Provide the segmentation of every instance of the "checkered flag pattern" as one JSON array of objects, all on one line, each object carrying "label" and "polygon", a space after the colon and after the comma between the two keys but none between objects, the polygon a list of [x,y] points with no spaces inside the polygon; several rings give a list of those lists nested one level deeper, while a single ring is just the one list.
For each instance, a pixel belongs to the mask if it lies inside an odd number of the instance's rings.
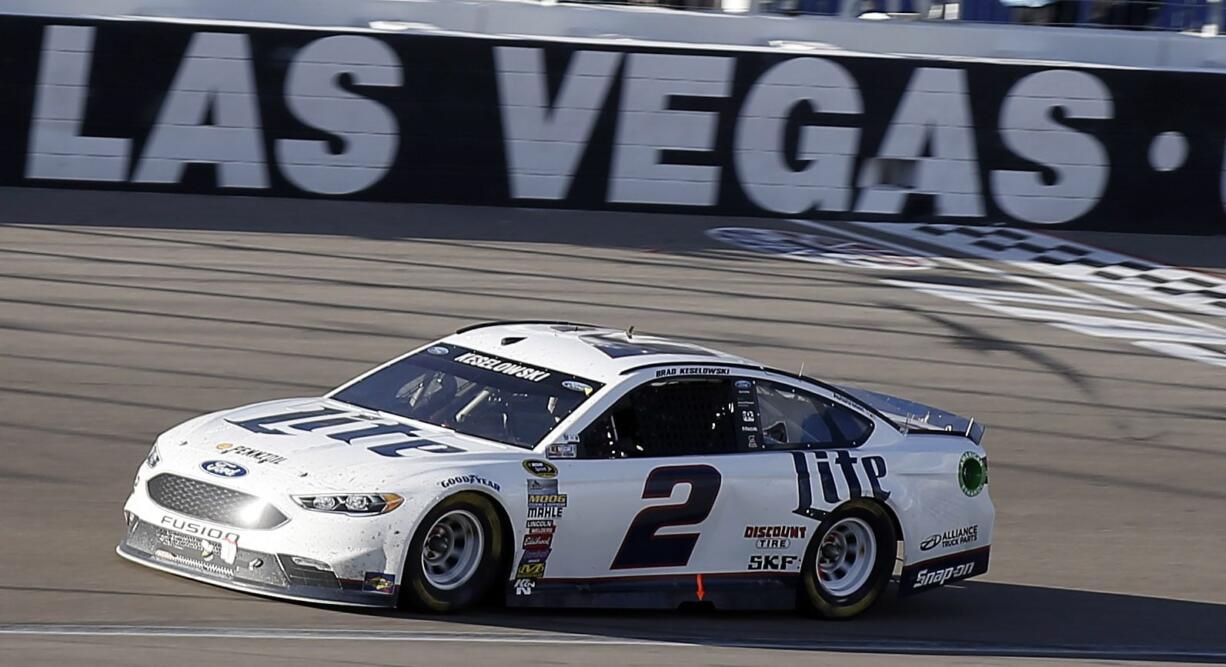
[{"label": "checkered flag pattern", "polygon": [[1046,265],[1045,273],[1086,281],[1091,280],[1114,284],[1144,296],[1208,314],[1226,315],[1226,280],[1205,274],[1158,264],[1024,230],[926,224],[911,226],[923,238],[929,238],[939,245],[956,248],[969,246],[974,254],[1004,261],[1029,262]]}]

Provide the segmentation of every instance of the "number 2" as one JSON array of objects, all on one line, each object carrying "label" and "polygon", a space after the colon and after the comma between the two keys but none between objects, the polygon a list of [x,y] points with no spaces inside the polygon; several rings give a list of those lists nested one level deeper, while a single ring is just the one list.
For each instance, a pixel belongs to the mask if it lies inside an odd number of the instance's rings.
[{"label": "number 2", "polygon": [[680,465],[654,468],[648,475],[642,495],[642,499],[669,498],[678,484],[688,483],[691,488],[688,498],[680,504],[647,507],[640,511],[632,522],[611,565],[611,569],[666,567],[679,567],[687,565],[699,538],[699,532],[662,535],[656,535],[659,528],[699,524],[705,520],[712,510],[720,489],[722,477],[718,470],[709,465]]}]

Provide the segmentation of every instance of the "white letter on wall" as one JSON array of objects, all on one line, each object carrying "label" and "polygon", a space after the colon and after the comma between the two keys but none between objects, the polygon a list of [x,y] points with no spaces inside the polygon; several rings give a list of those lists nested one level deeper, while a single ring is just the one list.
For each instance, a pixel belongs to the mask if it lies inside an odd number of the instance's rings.
[{"label": "white letter on wall", "polygon": [[797,104],[807,102],[816,112],[836,114],[860,114],[864,111],[856,83],[843,67],[831,61],[814,58],[797,58],[775,65],[754,84],[738,118],[734,156],[739,181],[749,198],[761,207],[775,212],[795,214],[811,210],[846,211],[849,205],[853,163],[858,149],[859,129],[807,125],[800,128],[797,150],[797,159],[809,161],[800,171],[791,170],[786,160],[785,133],[789,116]]},{"label": "white letter on wall", "polygon": [[275,143],[278,164],[286,178],[302,189],[319,194],[347,194],[368,188],[382,178],[394,161],[399,142],[398,125],[395,116],[383,105],[371,99],[350,93],[337,83],[341,74],[351,74],[354,85],[401,86],[403,81],[401,66],[395,52],[382,41],[365,36],[347,35],[328,37],[312,42],[295,55],[287,76],[286,102],[291,112],[303,123],[341,137],[344,147],[340,153],[333,154],[325,140],[281,139]]},{"label": "white letter on wall", "polygon": [[598,116],[605,102],[622,54],[608,51],[578,51],[573,54],[559,92],[552,106],[549,102],[546,83],[544,48],[496,47],[495,54],[502,127],[508,163],[510,190],[512,198],[561,199],[565,197]]},{"label": "white letter on wall", "polygon": [[45,30],[31,128],[29,155],[25,175],[29,178],[94,181],[123,181],[126,177],[131,140],[121,138],[89,137],[81,135],[89,84],[88,80],[95,29],[87,26],[48,25]]},{"label": "white letter on wall", "polygon": [[1110,169],[1109,158],[1103,146],[1095,137],[1066,127],[1051,117],[1054,108],[1063,108],[1067,118],[1108,119],[1114,114],[1110,91],[1098,78],[1088,73],[1069,70],[1049,70],[1032,74],[1016,83],[1002,104],[1000,123],[1001,138],[1007,147],[1019,156],[1043,165],[1056,173],[1055,183],[1045,184],[1038,170],[996,170],[991,173],[991,186],[995,201],[1006,213],[1020,220],[1033,223],[1054,224],[1072,220],[1088,212],[1096,206],[1106,188]]},{"label": "white letter on wall", "polygon": [[[194,35],[161,110],[135,174],[134,181],[156,183],[174,183],[180,181],[185,164],[191,163],[216,163],[221,187],[268,188],[268,175],[260,129],[259,109],[247,35],[203,32]],[[204,124],[212,111],[212,124]]]},{"label": "white letter on wall", "polygon": [[[971,118],[965,71],[959,69],[918,67],[901,100],[878,152],[877,160],[901,161],[915,165],[910,187],[899,187],[872,177],[883,170],[870,164],[860,174],[859,185],[864,189],[857,203],[857,212],[868,213],[898,214],[910,194],[932,194],[935,199],[935,214],[940,216],[975,217],[984,215],[977,160],[973,123]],[[931,155],[923,155],[927,146]]]},{"label": "white letter on wall", "polygon": [[711,151],[714,147],[718,116],[715,112],[672,110],[671,103],[673,97],[726,97],[730,91],[734,59],[726,57],[636,53],[629,56],[624,78],[612,165],[609,201],[616,202],[691,205],[712,205],[717,201],[720,168],[716,166],[663,164],[660,160],[662,150]]}]

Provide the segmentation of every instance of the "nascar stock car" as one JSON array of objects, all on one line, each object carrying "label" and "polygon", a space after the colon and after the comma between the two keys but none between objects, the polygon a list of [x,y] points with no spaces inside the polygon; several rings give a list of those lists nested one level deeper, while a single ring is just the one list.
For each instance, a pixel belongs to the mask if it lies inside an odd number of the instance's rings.
[{"label": "nascar stock car", "polygon": [[806,608],[826,617],[851,617],[879,599],[900,562],[899,595],[922,591],[986,572],[994,518],[980,423],[879,393],[828,384],[699,346],[612,329],[560,322],[504,322],[472,326],[376,368],[320,398],[277,400],[196,417],[160,435],[140,468],[124,510],[127,530],[117,553],[152,568],[240,590],[303,601],[370,606],[405,605],[433,611],[457,611],[488,597],[501,597],[509,606],[674,607],[689,603],[752,609]]}]

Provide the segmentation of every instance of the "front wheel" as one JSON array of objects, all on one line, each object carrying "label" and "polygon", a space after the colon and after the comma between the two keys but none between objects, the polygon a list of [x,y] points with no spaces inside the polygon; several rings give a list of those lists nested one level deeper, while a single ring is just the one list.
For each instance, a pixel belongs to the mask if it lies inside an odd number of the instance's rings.
[{"label": "front wheel", "polygon": [[887,586],[893,570],[897,544],[893,523],[882,507],[871,502],[852,502],[828,515],[809,544],[802,569],[802,598],[808,608],[823,617],[831,619],[851,618],[865,611],[875,603]]},{"label": "front wheel", "polygon": [[498,577],[504,556],[503,526],[497,511],[488,499],[476,493],[462,493],[443,500],[426,515],[419,527],[410,546],[404,570],[404,584],[401,590],[401,604],[435,612],[454,612],[470,606],[484,598]]}]

